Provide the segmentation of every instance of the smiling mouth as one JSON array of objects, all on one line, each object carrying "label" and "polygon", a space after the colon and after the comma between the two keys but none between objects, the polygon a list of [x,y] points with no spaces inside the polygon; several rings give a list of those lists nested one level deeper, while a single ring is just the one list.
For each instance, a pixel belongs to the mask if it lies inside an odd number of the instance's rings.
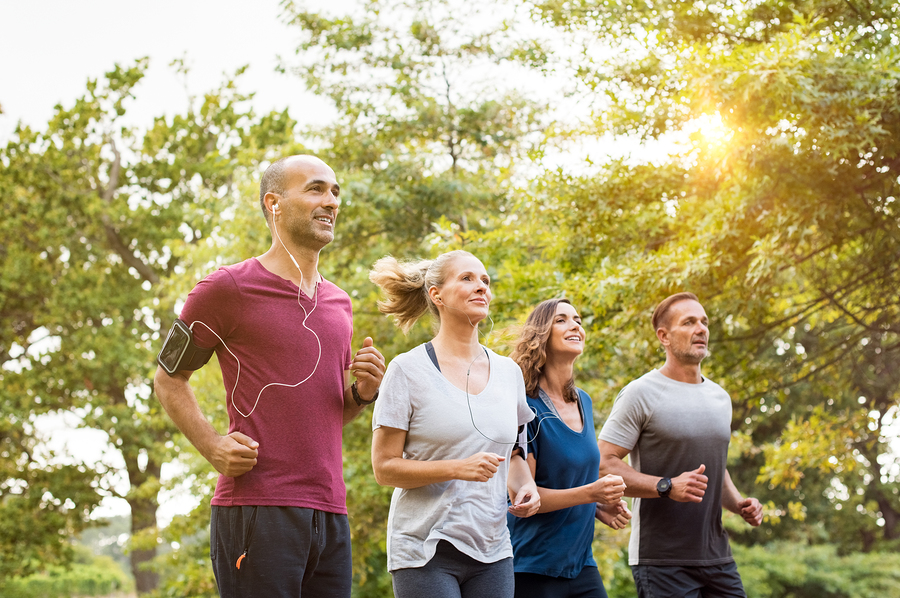
[{"label": "smiling mouth", "polygon": [[318,216],[313,219],[320,222],[325,223],[331,226],[334,224],[332,219],[328,217],[322,216]]},{"label": "smiling mouth", "polygon": [[570,336],[572,337],[567,337],[563,340],[570,341],[574,341],[581,342],[582,339],[580,337],[576,336]]}]

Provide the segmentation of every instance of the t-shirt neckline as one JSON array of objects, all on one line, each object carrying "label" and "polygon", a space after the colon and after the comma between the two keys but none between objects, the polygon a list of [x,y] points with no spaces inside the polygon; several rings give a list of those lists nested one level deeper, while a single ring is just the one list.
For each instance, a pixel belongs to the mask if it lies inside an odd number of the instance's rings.
[{"label": "t-shirt neckline", "polygon": [[[309,296],[291,280],[286,279],[271,271],[262,264],[257,257],[253,257],[252,259],[260,270],[265,273],[266,277],[278,281],[282,284],[291,287],[291,290],[296,294],[299,290],[300,295],[310,301],[313,298]],[[318,279],[314,296],[318,293],[321,284],[327,282],[323,275],[317,271]]]},{"label": "t-shirt neckline", "polygon": [[426,353],[426,358],[433,368],[433,373],[449,387],[465,395],[475,398],[482,396],[491,386],[494,379],[495,365],[491,357],[489,350],[482,346],[488,358],[490,367],[489,376],[488,380],[484,388],[480,393],[476,394],[469,393],[464,389],[457,387],[448,380],[442,371],[435,367],[429,356],[427,354],[426,344],[424,342],[420,347],[422,351]]}]

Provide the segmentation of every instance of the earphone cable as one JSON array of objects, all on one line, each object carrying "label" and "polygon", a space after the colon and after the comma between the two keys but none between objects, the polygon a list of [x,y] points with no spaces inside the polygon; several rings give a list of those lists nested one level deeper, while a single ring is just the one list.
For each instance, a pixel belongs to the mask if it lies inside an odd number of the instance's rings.
[{"label": "earphone cable", "polygon": [[235,360],[237,365],[235,381],[231,394],[231,403],[235,411],[246,419],[250,417],[257,407],[264,391],[271,386],[279,386],[289,388],[295,388],[310,379],[316,372],[322,356],[322,346],[320,338],[307,324],[307,320],[314,312],[317,306],[319,281],[316,282],[314,293],[314,305],[308,313],[301,302],[303,273],[294,257],[287,249],[279,235],[273,218],[273,228],[279,241],[300,273],[300,282],[298,286],[297,301],[305,315],[301,325],[314,336],[317,342],[318,354],[314,367],[308,376],[299,382],[292,384],[273,382],[265,385],[260,391],[249,413],[245,414],[237,407],[235,399],[236,390],[239,381],[241,365],[239,360],[219,335],[208,325],[201,321],[197,320],[190,324],[190,329],[193,330],[193,326],[198,323],[204,325],[209,331],[213,333]]}]

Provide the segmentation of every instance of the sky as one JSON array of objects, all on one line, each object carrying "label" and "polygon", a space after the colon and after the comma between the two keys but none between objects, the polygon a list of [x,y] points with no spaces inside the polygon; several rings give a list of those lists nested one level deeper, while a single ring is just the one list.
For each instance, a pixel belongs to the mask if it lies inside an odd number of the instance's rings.
[{"label": "sky", "polygon": [[[239,81],[239,89],[257,92],[253,102],[258,112],[288,107],[293,117],[305,123],[314,121],[317,117],[330,118],[332,113],[326,103],[307,92],[299,78],[274,72],[280,54],[287,58],[294,54],[299,35],[280,21],[279,0],[258,0],[251,2],[232,0],[157,0],[142,3],[102,0],[45,0],[38,2],[0,0],[0,133],[0,142],[7,140],[19,121],[42,130],[57,104],[69,105],[84,92],[87,79],[101,77],[117,63],[128,64],[143,56],[150,56],[150,70],[136,91],[137,100],[128,110],[133,124],[149,124],[154,116],[184,111],[189,93],[198,94],[216,87],[230,73],[247,64],[250,68]],[[169,64],[182,57],[190,68],[186,91],[184,80]],[[324,0],[316,0],[309,5],[325,5]]]},{"label": "sky", "polygon": [[[293,56],[299,35],[280,21],[279,0],[238,1],[234,0],[156,0],[149,2],[47,0],[32,2],[0,0],[0,144],[9,140],[19,122],[42,131],[58,103],[67,106],[85,93],[87,79],[100,78],[117,63],[125,65],[147,55],[151,59],[147,75],[135,90],[136,100],[128,107],[128,125],[148,126],[154,117],[184,112],[189,96],[213,89],[239,67],[250,65],[239,81],[239,90],[256,92],[253,103],[257,113],[288,107],[292,116],[304,124],[331,118],[335,112],[324,102],[308,92],[298,78],[274,72],[279,56]],[[98,430],[77,430],[77,416],[66,414],[42,418],[38,426],[48,440],[45,449],[80,460],[101,460],[116,468],[125,467],[120,455],[108,449],[106,434]],[[165,525],[173,515],[188,511],[196,502],[187,488],[178,488],[161,494],[160,524]],[[129,513],[125,500],[108,498],[93,515],[100,517]],[[173,60],[183,58],[190,69],[187,81],[169,65]],[[163,478],[172,477],[175,465],[163,468]],[[119,479],[119,490],[128,489],[123,479]],[[324,5],[324,0],[316,0],[311,6]]]}]

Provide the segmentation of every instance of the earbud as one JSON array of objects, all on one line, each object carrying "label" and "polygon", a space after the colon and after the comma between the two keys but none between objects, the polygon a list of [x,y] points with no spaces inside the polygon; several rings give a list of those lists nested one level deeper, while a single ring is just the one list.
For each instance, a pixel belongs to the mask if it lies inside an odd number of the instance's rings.
[{"label": "earbud", "polygon": [[278,204],[277,202],[272,204],[272,208],[271,210],[274,215],[275,211],[278,207]]},{"label": "earbud", "polygon": [[435,301],[438,301],[442,303],[440,304],[443,304],[441,300],[440,296],[435,296]]}]

